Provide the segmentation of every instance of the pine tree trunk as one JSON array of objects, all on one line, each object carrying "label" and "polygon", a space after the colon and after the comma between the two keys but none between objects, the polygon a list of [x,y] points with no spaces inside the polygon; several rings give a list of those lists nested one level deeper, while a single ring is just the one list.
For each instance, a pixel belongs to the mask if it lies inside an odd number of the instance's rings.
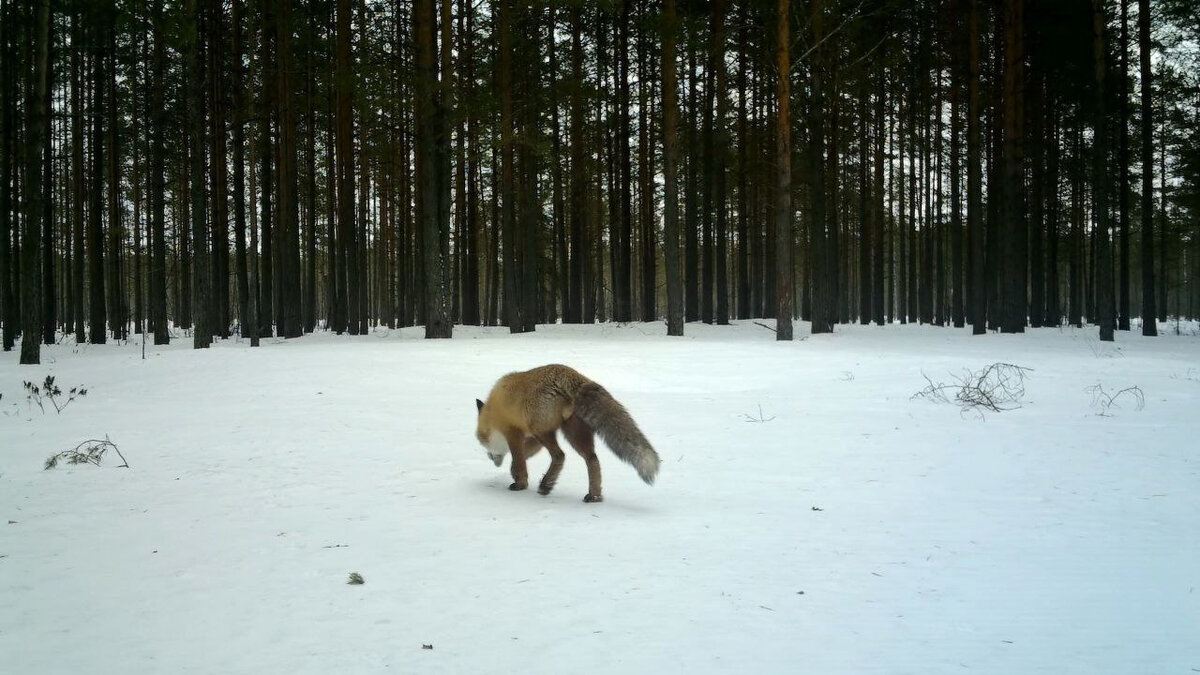
[{"label": "pine tree trunk", "polygon": [[[12,177],[15,136],[13,132],[15,111],[15,84],[12,78],[15,49],[10,48],[12,27],[17,21],[10,13],[6,2],[0,2],[0,322],[2,326],[2,351],[12,351],[20,322],[17,312],[17,300],[13,284],[14,268],[18,267],[11,245],[15,224],[11,217],[11,209],[14,201],[12,191]],[[74,52],[76,58],[79,51],[77,47]],[[76,128],[79,122],[76,116]]]},{"label": "pine tree trunk", "polygon": [[676,66],[676,43],[679,27],[674,0],[664,0],[662,29],[663,142],[664,198],[664,228],[665,270],[667,293],[667,334],[671,336],[682,336],[684,332],[683,284],[680,255],[680,232],[678,194],[678,161],[677,138],[678,112]]},{"label": "pine tree trunk", "polygon": [[1129,0],[1121,0],[1120,5],[1119,71],[1117,85],[1117,114],[1118,148],[1115,168],[1119,178],[1118,189],[1119,238],[1120,248],[1118,286],[1118,330],[1130,331],[1130,247],[1129,198],[1130,186],[1129,171],[1130,161],[1129,138],[1129,63],[1128,10]]},{"label": "pine tree trunk", "polygon": [[[790,342],[793,338],[792,228],[790,195],[791,191],[790,91],[789,20],[789,0],[777,0],[776,53],[777,80],[776,93],[777,114],[775,163],[776,167],[775,241],[776,271],[776,339]],[[820,0],[816,0],[814,13],[819,12]]]},{"label": "pine tree trunk", "polygon": [[982,213],[982,174],[979,121],[982,115],[980,96],[980,0],[967,0],[969,4],[968,33],[968,70],[967,155],[967,226],[970,242],[970,295],[969,315],[975,336],[985,334],[987,318],[984,259],[984,237]]},{"label": "pine tree trunk", "polygon": [[1009,0],[1005,5],[1006,46],[1004,76],[1004,177],[1005,181],[1001,235],[1002,239],[1003,278],[1001,328],[1003,332],[1015,333],[1024,332],[1026,321],[1026,297],[1027,231],[1025,215],[1023,168],[1024,156],[1023,142],[1024,132],[1024,0]]},{"label": "pine tree trunk", "polygon": [[501,237],[503,241],[503,276],[504,320],[512,333],[523,332],[525,323],[518,295],[518,273],[519,267],[516,242],[514,171],[514,130],[513,125],[511,0],[498,0],[497,17],[497,29],[499,33],[499,64],[498,83],[500,103],[500,137],[501,183],[500,187],[501,213]]},{"label": "pine tree trunk", "polygon": [[228,238],[228,173],[225,111],[226,107],[224,87],[224,4],[222,0],[211,0],[207,32],[209,44],[208,55],[210,110],[210,145],[212,218],[211,231],[211,297],[209,311],[214,335],[223,338],[229,337]]},{"label": "pine tree trunk", "polygon": [[[1150,52],[1150,15],[1149,0],[1139,0],[1139,53],[1141,88],[1142,193],[1141,198],[1142,300],[1142,331],[1144,336],[1157,336],[1156,315],[1165,311],[1165,291],[1161,303],[1164,307],[1156,307],[1154,257],[1153,151],[1154,147],[1152,133],[1153,124],[1152,79]],[[1159,274],[1165,276],[1166,272],[1165,266],[1161,266]]]},{"label": "pine tree trunk", "polygon": [[[42,201],[40,218],[42,241],[40,247],[40,293],[42,305],[40,316],[41,339],[43,344],[51,345],[55,343],[57,327],[57,306],[55,288],[55,266],[54,189],[55,165],[52,152],[53,138],[52,101],[55,53],[54,48],[54,22],[47,18],[46,35],[37,37],[45,40],[45,56],[39,50],[42,46],[35,43],[35,54],[38,59],[44,59],[44,63],[35,63],[33,94],[39,97],[43,112],[40,118],[43,128],[43,134],[36,164],[43,177],[40,185]],[[41,20],[41,4],[35,6],[38,12],[37,21]],[[43,27],[36,25],[35,30],[40,31]],[[34,214],[31,208],[30,217]]]},{"label": "pine tree trunk", "polygon": [[880,64],[877,73],[877,85],[874,117],[875,131],[874,178],[873,198],[874,202],[872,243],[873,247],[872,304],[873,321],[877,325],[884,325],[886,320],[885,287],[885,239],[887,228],[887,215],[891,210],[885,210],[885,176],[884,172],[886,145],[885,121],[886,77],[884,69]]},{"label": "pine tree trunk", "polygon": [[357,334],[357,314],[353,309],[356,305],[357,286],[354,271],[350,268],[355,228],[355,189],[353,135],[353,90],[354,78],[351,59],[351,0],[338,0],[336,8],[336,53],[335,58],[336,132],[337,200],[338,204],[336,262],[332,272],[336,277],[336,296],[333,300],[333,330],[339,333],[348,330]]},{"label": "pine tree trunk", "polygon": [[304,11],[307,15],[306,38],[304,45],[305,79],[305,125],[306,155],[305,225],[304,229],[305,251],[303,258],[301,293],[302,306],[301,315],[302,332],[310,333],[315,330],[317,322],[317,230],[317,200],[316,139],[317,135],[315,99],[316,95],[316,68],[314,60],[317,19],[311,5]]},{"label": "pine tree trunk", "polygon": [[258,315],[260,336],[270,337],[275,334],[277,285],[276,270],[277,247],[274,234],[280,229],[277,222],[278,202],[274,198],[276,185],[274,128],[277,123],[275,116],[275,93],[277,88],[271,85],[275,80],[276,58],[274,46],[274,38],[276,31],[274,13],[274,0],[259,0],[261,20],[260,31],[260,83],[257,112],[261,122],[259,144],[260,163],[261,245],[259,275]]},{"label": "pine tree trunk", "polygon": [[583,95],[584,79],[582,38],[583,26],[582,7],[578,4],[573,4],[570,11],[571,31],[571,80],[569,134],[571,176],[570,181],[569,237],[570,245],[568,304],[564,317],[565,322],[582,323],[585,289],[585,272],[590,254],[586,229],[587,193],[584,148],[584,118]]},{"label": "pine tree trunk", "polygon": [[865,68],[860,77],[860,88],[858,92],[860,133],[859,140],[859,190],[858,307],[859,322],[863,325],[869,325],[871,318],[871,261],[873,229],[872,216],[869,206],[872,202],[869,179],[870,152],[872,145],[871,136],[874,124],[868,114],[869,90],[869,75]]},{"label": "pine tree trunk", "polygon": [[276,58],[278,65],[275,71],[276,101],[279,122],[278,155],[278,235],[275,242],[279,252],[279,271],[280,299],[279,334],[286,338],[300,337],[303,333],[301,310],[298,207],[297,126],[292,91],[292,13],[291,0],[276,0],[278,6],[275,24],[276,32]]},{"label": "pine tree trunk", "polygon": [[106,46],[100,58],[108,60],[107,81],[100,86],[107,87],[108,100],[106,130],[108,148],[107,161],[108,184],[107,275],[106,281],[108,317],[108,323],[115,339],[121,340],[127,337],[127,313],[122,270],[123,256],[122,243],[123,227],[123,204],[120,149],[120,131],[118,127],[118,98],[116,72],[116,6],[109,6],[103,25],[106,36]]},{"label": "pine tree trunk", "polygon": [[726,207],[726,170],[729,142],[727,130],[728,104],[725,58],[725,23],[726,5],[725,0],[713,0],[713,49],[714,93],[716,101],[715,117],[713,131],[713,154],[710,158],[712,170],[712,188],[714,212],[716,323],[723,326],[729,324],[728,255],[728,211]]},{"label": "pine tree trunk", "polygon": [[32,53],[33,66],[32,81],[26,94],[27,126],[26,137],[26,160],[24,185],[27,208],[22,237],[21,283],[22,287],[21,314],[22,342],[19,364],[40,364],[42,316],[40,277],[40,237],[46,205],[42,188],[46,136],[45,132],[47,79],[49,67],[50,5],[49,0],[38,0],[32,7],[33,30]]},{"label": "pine tree trunk", "polygon": [[193,304],[195,312],[193,335],[193,347],[197,349],[210,347],[212,340],[211,314],[209,310],[211,282],[206,217],[204,153],[205,144],[204,122],[199,93],[204,90],[205,77],[200,56],[200,10],[196,0],[186,0],[183,17],[184,57],[190,85],[186,89],[187,119],[190,153],[190,183],[191,228],[193,259]]},{"label": "pine tree trunk", "polygon": [[1044,326],[1058,326],[1061,320],[1061,293],[1058,267],[1059,233],[1059,216],[1061,210],[1058,186],[1059,186],[1061,145],[1066,140],[1061,131],[1055,99],[1051,96],[1047,100],[1047,111],[1050,119],[1049,152],[1047,163],[1047,184],[1052,188],[1048,193],[1048,203],[1046,211],[1046,232],[1045,255],[1046,283],[1045,314],[1042,322]]},{"label": "pine tree trunk", "polygon": [[1104,28],[1105,22],[1103,0],[1093,0],[1093,54],[1095,79],[1094,140],[1092,156],[1093,166],[1093,196],[1097,227],[1095,232],[1096,244],[1096,312],[1100,341],[1113,341],[1115,328],[1114,313],[1110,232],[1107,175],[1106,169],[1108,141],[1105,97],[1106,93]]},{"label": "pine tree trunk", "polygon": [[242,0],[232,0],[232,93],[232,105],[233,123],[232,127],[233,195],[234,214],[236,283],[238,304],[237,313],[241,333],[245,336],[257,335],[257,325],[250,322],[249,303],[250,286],[248,272],[246,229],[245,160],[245,119],[246,113],[244,105],[245,87],[242,65],[243,46],[242,41]]},{"label": "pine tree trunk", "polygon": [[[104,241],[102,221],[103,213],[104,123],[104,98],[105,88],[104,59],[101,52],[92,55],[92,72],[93,102],[90,112],[92,120],[92,134],[89,146],[92,154],[92,168],[89,200],[88,257],[89,292],[89,342],[93,344],[104,344],[107,338],[106,323],[107,319],[104,266]],[[94,9],[88,21],[92,24],[91,37],[92,41],[99,41],[101,32],[97,26],[100,20],[97,14],[102,10]],[[186,256],[186,249],[180,253]]]},{"label": "pine tree trunk", "polygon": [[698,112],[700,108],[695,61],[695,46],[688,45],[688,95],[686,119],[690,119],[693,123],[687,125],[688,153],[684,212],[684,261],[685,321],[696,321],[701,318],[700,301],[701,284],[700,278],[698,228],[700,220],[697,201],[700,157],[696,125]]},{"label": "pine tree trunk", "polygon": [[[1030,110],[1032,114],[1031,126],[1027,141],[1031,147],[1031,193],[1032,203],[1029,210],[1030,220],[1029,224],[1030,308],[1029,315],[1031,327],[1042,327],[1045,310],[1045,284],[1043,238],[1046,194],[1045,165],[1045,140],[1046,136],[1044,96],[1045,75],[1039,71],[1032,79],[1032,93]],[[1053,193],[1054,185],[1049,192]]]},{"label": "pine tree trunk", "polygon": [[951,125],[950,146],[950,216],[951,268],[950,285],[952,325],[960,328],[965,325],[965,311],[964,246],[962,208],[962,122],[961,105],[964,69],[966,64],[965,43],[960,37],[961,0],[954,0],[952,4],[951,53],[950,114]]},{"label": "pine tree trunk", "polygon": [[736,285],[736,317],[741,320],[751,319],[752,298],[751,281],[751,259],[750,208],[748,172],[748,147],[751,142],[748,130],[748,98],[747,84],[751,55],[748,44],[750,25],[745,8],[737,18],[742,25],[738,32],[738,51],[739,61],[737,85],[738,97],[737,145],[738,153],[737,179],[738,183],[738,203]]},{"label": "pine tree trunk", "polygon": [[650,40],[644,34],[639,40],[639,187],[639,214],[641,273],[641,314],[643,321],[651,322],[657,319],[657,293],[656,236],[654,224],[654,213],[655,189],[653,180],[654,166],[654,154],[653,106],[652,58],[650,52]]},{"label": "pine tree trunk", "polygon": [[[85,124],[83,113],[83,96],[84,50],[80,11],[76,9],[71,16],[71,73],[72,161],[72,223],[73,251],[71,281],[74,299],[73,317],[76,345],[86,342],[84,311],[85,239],[84,209],[86,196],[84,188],[85,165],[84,154],[84,142]],[[156,69],[155,96],[152,100],[152,120],[161,118],[162,112],[161,97],[161,70]],[[156,50],[160,41],[159,28],[162,19],[157,18],[155,24]],[[0,195],[0,219],[6,218],[6,210],[2,205],[4,195]],[[4,272],[0,269],[0,292],[5,289]],[[4,170],[0,165],[0,187],[8,182],[3,178]],[[161,204],[163,185],[157,187]],[[5,142],[0,141],[0,156],[4,151]],[[157,7],[156,17],[161,17],[161,6]],[[155,196],[151,194],[151,206],[153,210]],[[0,69],[0,82],[6,78]],[[154,312],[153,296],[151,307]],[[5,229],[0,225],[0,233]],[[161,134],[159,148],[161,152]],[[154,280],[152,267],[152,285]]]},{"label": "pine tree trunk", "polygon": [[[809,125],[810,129],[809,147],[810,171],[809,257],[808,274],[811,291],[811,330],[813,334],[833,332],[833,321],[829,299],[829,276],[831,268],[826,230],[829,223],[825,156],[826,146],[825,116],[826,112],[824,75],[826,70],[823,22],[823,0],[812,0],[810,22],[813,66],[810,77]],[[781,115],[776,132],[779,144],[790,136],[790,130],[783,126],[784,119]],[[777,293],[784,288],[784,268],[780,267],[775,271],[778,277],[776,284]],[[779,89],[777,105],[784,109],[783,91]],[[777,148],[776,159],[778,163],[781,151]],[[783,299],[777,297],[777,301],[782,309]],[[776,188],[782,189],[782,178]],[[776,213],[777,227],[781,221]],[[776,199],[782,202],[783,197],[776,195]]]},{"label": "pine tree trunk", "polygon": [[440,233],[449,226],[440,220],[450,215],[440,207],[441,191],[449,188],[439,167],[438,144],[439,128],[436,120],[440,105],[437,88],[436,31],[435,9],[433,0],[415,0],[414,5],[414,23],[417,130],[417,156],[420,180],[418,195],[420,206],[425,282],[424,294],[426,338],[450,337],[451,331],[446,273],[440,241]]}]

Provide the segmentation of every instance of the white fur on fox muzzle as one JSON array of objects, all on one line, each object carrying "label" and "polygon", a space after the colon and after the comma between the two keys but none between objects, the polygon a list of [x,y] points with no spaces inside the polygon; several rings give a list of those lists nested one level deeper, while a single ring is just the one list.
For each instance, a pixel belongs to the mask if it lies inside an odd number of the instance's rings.
[{"label": "white fur on fox muzzle", "polygon": [[497,467],[501,466],[504,457],[508,452],[508,445],[506,440],[503,435],[496,431],[492,431],[488,438],[488,442],[486,446],[487,454]]}]

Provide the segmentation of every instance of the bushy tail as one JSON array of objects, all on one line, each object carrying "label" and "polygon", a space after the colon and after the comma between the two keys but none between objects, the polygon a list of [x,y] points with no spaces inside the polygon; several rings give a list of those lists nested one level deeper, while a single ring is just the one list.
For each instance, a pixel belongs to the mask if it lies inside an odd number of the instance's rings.
[{"label": "bushy tail", "polygon": [[589,382],[581,388],[575,402],[575,413],[594,430],[619,459],[632,465],[647,484],[653,484],[660,464],[660,458],[622,404],[615,400],[607,390],[597,383]]}]

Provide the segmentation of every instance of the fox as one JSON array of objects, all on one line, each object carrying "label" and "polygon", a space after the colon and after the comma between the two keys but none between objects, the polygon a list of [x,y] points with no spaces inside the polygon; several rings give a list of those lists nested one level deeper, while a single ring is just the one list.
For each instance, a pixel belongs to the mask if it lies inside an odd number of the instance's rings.
[{"label": "fox", "polygon": [[545,447],[551,455],[551,464],[539,483],[538,494],[548,495],[554,488],[564,464],[565,454],[557,442],[559,429],[571,445],[583,458],[587,466],[589,486],[583,501],[587,503],[603,502],[600,464],[594,449],[594,436],[598,435],[618,458],[632,465],[644,482],[653,486],[660,464],[660,458],[628,412],[604,387],[570,367],[559,364],[550,364],[523,371],[506,374],[495,383],[486,401],[477,399],[477,439],[495,465],[501,467],[506,453],[511,455],[510,471],[513,481],[508,490],[519,491],[528,488],[527,460]]}]

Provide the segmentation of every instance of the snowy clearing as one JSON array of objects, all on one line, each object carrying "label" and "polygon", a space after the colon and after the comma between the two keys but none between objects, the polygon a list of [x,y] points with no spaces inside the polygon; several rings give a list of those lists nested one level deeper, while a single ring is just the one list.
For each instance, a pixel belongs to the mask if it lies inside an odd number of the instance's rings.
[{"label": "snowy clearing", "polygon": [[[185,338],[164,349],[139,344],[43,348],[43,366],[18,367],[15,352],[0,356],[0,646],[5,673],[511,673],[862,673],[1200,673],[1200,340],[1195,323],[1155,339],[1120,332],[1116,343],[1100,344],[1093,329],[1033,329],[1024,335],[969,336],[969,329],[844,326],[834,333],[781,344],[763,327],[743,321],[731,328],[688,324],[686,338],[666,338],[662,324],[539,327],[535,334],[457,327],[451,341],[422,341],[422,329],[266,341],[257,351],[234,339],[197,352]],[[663,458],[658,483],[650,488],[606,449],[600,449],[606,502],[585,505],[586,467],[571,450],[554,494],[510,493],[507,467],[496,469],[474,440],[475,403],[503,373],[549,362],[567,363],[604,385],[625,404]],[[997,362],[1030,368],[1020,408],[982,414],[911,397],[923,387]],[[107,454],[101,465],[42,467],[48,456],[107,434],[131,465]],[[80,384],[89,390],[59,414],[28,403],[22,380],[42,381],[49,373],[64,390]],[[1093,402],[1097,383],[1110,395],[1136,385],[1144,395],[1143,410],[1127,395],[1107,409]],[[529,462],[533,482],[549,463],[545,452]]]}]

